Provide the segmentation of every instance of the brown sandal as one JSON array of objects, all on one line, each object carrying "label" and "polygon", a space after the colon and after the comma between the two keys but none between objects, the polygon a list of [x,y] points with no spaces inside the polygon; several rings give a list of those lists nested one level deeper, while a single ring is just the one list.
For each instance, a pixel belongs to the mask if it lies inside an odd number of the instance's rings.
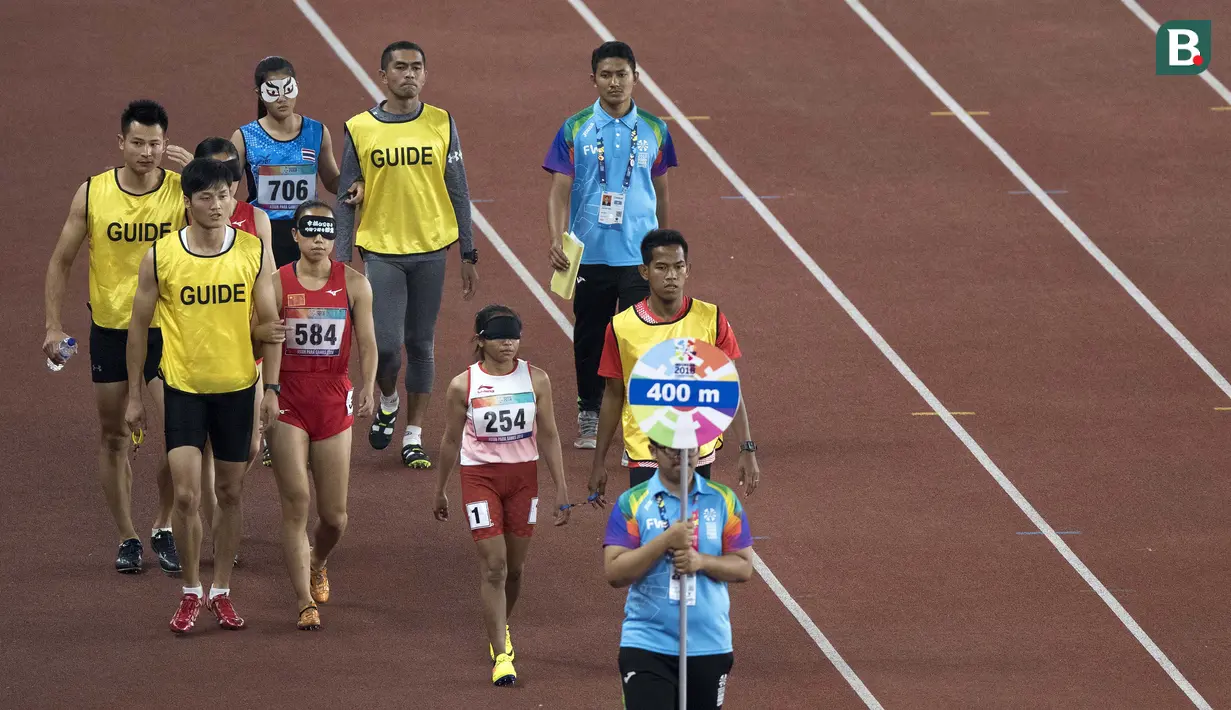
[{"label": "brown sandal", "polygon": [[311,603],[300,610],[297,626],[298,630],[319,630],[321,625],[319,611],[316,603]]}]

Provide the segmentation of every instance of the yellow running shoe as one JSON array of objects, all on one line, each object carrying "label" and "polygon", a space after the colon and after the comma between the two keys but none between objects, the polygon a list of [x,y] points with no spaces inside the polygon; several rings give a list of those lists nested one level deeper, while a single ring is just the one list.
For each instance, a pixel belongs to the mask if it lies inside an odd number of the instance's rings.
[{"label": "yellow running shoe", "polygon": [[492,680],[494,685],[499,686],[510,686],[515,684],[516,678],[516,673],[511,658],[506,654],[500,654],[495,660],[492,673]]},{"label": "yellow running shoe", "polygon": [[[509,625],[506,624],[505,653],[509,658],[510,661],[515,660],[515,655],[511,639],[511,635]],[[495,660],[495,655],[490,643],[489,644],[489,654],[494,662]]]}]

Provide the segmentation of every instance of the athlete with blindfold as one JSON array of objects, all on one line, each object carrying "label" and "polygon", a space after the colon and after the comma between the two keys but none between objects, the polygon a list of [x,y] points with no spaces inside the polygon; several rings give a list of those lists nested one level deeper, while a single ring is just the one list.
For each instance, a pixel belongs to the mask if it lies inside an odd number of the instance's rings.
[{"label": "athlete with blindfold", "polygon": [[460,456],[462,497],[467,521],[479,551],[482,601],[491,657],[493,685],[515,684],[514,653],[508,621],[519,595],[522,571],[537,518],[538,496],[538,460],[543,453],[556,488],[555,526],[567,524],[569,513],[567,487],[564,477],[560,440],[555,420],[550,381],[546,373],[517,357],[522,329],[520,318],[506,306],[488,305],[475,316],[476,362],[452,380],[446,393],[447,421],[440,448],[441,464],[438,475],[434,515],[438,521],[449,520],[449,503],[445,492],[452,470]]},{"label": "athlete with blindfold", "polygon": [[[254,91],[258,94],[257,118],[236,130],[231,139],[238,150],[239,163],[247,171],[247,201],[267,212],[271,221],[273,257],[278,268],[300,259],[300,252],[291,234],[297,206],[317,198],[318,176],[326,191],[336,194],[340,172],[333,150],[331,133],[321,122],[295,112],[300,87],[293,65],[284,57],[272,56],[259,61],[254,73]],[[358,183],[347,192],[346,203],[356,205],[362,201],[362,183]]]},{"label": "athlete with blindfold", "polygon": [[[286,329],[280,373],[280,424],[272,433],[273,469],[281,497],[283,543],[286,566],[298,601],[298,629],[311,631],[321,626],[318,604],[329,601],[330,589],[325,562],[347,527],[347,497],[351,450],[351,431],[356,405],[348,370],[352,334],[358,343],[362,379],[357,398],[358,416],[366,417],[372,414],[377,360],[371,288],[363,274],[331,258],[336,233],[333,209],[321,201],[307,201],[297,207],[292,235],[299,249],[300,259],[280,268],[274,281],[275,294]],[[319,520],[311,547],[308,540],[309,460],[312,467]]]}]

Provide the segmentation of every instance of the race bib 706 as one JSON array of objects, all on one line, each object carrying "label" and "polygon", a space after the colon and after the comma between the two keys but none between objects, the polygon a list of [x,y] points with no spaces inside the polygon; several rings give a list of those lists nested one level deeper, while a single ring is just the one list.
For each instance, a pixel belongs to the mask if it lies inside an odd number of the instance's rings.
[{"label": "race bib 706", "polygon": [[311,164],[299,165],[262,165],[258,167],[257,202],[260,207],[272,210],[294,210],[301,204],[316,197],[316,166]]}]

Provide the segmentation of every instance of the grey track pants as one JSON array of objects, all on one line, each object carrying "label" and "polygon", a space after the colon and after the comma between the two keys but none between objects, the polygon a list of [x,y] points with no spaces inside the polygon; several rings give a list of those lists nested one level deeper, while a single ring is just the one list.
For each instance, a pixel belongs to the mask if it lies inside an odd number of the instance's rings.
[{"label": "grey track pants", "polygon": [[389,257],[364,253],[365,272],[373,290],[373,315],[378,352],[377,383],[382,392],[388,395],[395,393],[403,345],[407,354],[406,389],[408,393],[431,393],[434,380],[434,333],[443,293],[446,265],[444,254],[437,258],[409,257]]}]

